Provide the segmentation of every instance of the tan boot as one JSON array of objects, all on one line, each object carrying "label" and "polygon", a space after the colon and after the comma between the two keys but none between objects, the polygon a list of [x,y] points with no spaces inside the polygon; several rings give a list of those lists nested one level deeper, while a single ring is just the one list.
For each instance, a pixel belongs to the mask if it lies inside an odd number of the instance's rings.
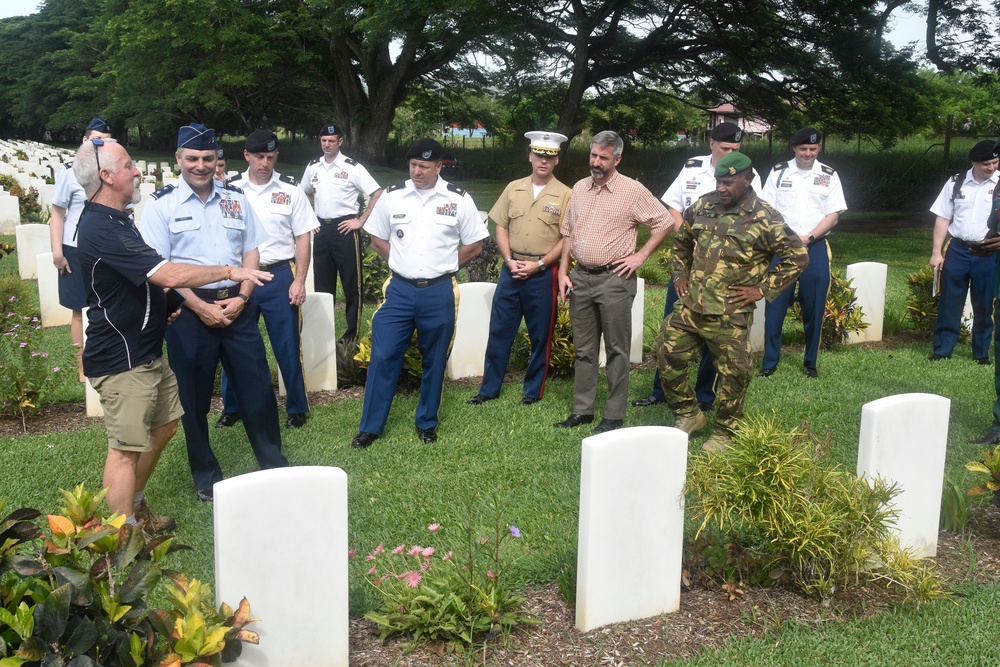
[{"label": "tan boot", "polygon": [[690,435],[694,432],[704,427],[707,423],[705,415],[699,410],[692,415],[685,417],[675,418],[675,423],[674,427]]},{"label": "tan boot", "polygon": [[719,453],[731,448],[733,444],[732,440],[724,434],[720,433],[713,433],[710,437],[702,446],[702,450],[707,453]]},{"label": "tan boot", "polygon": [[176,521],[171,517],[157,514],[151,510],[144,498],[135,509],[134,514],[137,522],[141,524],[146,532],[152,534],[161,534],[176,529]]}]

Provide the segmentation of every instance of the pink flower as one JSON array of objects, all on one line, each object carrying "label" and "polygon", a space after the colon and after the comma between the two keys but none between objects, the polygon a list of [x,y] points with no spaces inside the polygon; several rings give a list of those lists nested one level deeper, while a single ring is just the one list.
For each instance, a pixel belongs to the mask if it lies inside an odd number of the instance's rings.
[{"label": "pink flower", "polygon": [[47,358],[49,356],[47,352],[44,352],[40,355],[44,358]]},{"label": "pink flower", "polygon": [[416,588],[419,584],[421,580],[421,576],[419,572],[411,571],[404,575],[406,582],[409,587]]},{"label": "pink flower", "polygon": [[368,574],[369,575],[374,575],[376,571],[376,566],[373,566],[369,569]]},{"label": "pink flower", "polygon": [[433,547],[429,547],[424,549],[421,553],[423,557],[428,558],[434,554],[435,550]]},{"label": "pink flower", "polygon": [[348,553],[348,557],[351,558],[352,558],[356,555],[357,551],[357,549],[351,549]]},{"label": "pink flower", "polygon": [[407,555],[412,556],[418,556],[423,552],[423,548],[417,545],[413,546],[407,553]]},{"label": "pink flower", "polygon": [[33,358],[39,356],[39,353],[35,351],[32,351],[30,355]]},{"label": "pink flower", "polygon": [[452,559],[453,555],[453,551],[449,551],[446,555],[442,557],[442,560],[445,561]]},{"label": "pink flower", "polygon": [[492,570],[487,570],[487,571],[486,575],[488,579],[495,580],[498,576],[491,571]]},{"label": "pink flower", "polygon": [[60,366],[59,368],[58,366],[53,368],[53,372],[59,372],[60,370]]},{"label": "pink flower", "polygon": [[366,555],[366,561],[372,561],[375,559],[375,555],[372,553],[370,553]]},{"label": "pink flower", "polygon": [[25,348],[27,345],[26,341],[19,344],[20,349],[21,348]]},{"label": "pink flower", "polygon": [[397,555],[401,553],[405,550],[405,544],[401,544],[392,550],[391,554]]},{"label": "pink flower", "polygon": [[384,552],[384,547],[383,543],[380,543],[374,552],[374,555],[378,555]]},{"label": "pink flower", "polygon": [[437,533],[440,528],[440,524],[438,523],[431,523],[427,528],[429,531]]}]

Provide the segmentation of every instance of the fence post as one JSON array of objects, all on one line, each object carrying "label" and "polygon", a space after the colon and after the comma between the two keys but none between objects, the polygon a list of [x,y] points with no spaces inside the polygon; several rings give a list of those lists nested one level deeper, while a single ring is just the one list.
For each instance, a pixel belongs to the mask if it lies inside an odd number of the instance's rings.
[{"label": "fence post", "polygon": [[945,134],[942,161],[941,180],[945,179],[949,171],[949,162],[951,141],[954,129],[954,115],[948,114]]}]

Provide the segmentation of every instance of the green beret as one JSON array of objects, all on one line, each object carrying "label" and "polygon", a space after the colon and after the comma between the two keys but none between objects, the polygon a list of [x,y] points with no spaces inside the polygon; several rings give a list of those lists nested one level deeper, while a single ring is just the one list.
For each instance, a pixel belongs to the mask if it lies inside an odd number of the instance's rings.
[{"label": "green beret", "polygon": [[743,153],[734,151],[727,154],[720,159],[715,168],[715,177],[718,178],[728,176],[732,176],[751,168],[752,164],[750,158]]}]

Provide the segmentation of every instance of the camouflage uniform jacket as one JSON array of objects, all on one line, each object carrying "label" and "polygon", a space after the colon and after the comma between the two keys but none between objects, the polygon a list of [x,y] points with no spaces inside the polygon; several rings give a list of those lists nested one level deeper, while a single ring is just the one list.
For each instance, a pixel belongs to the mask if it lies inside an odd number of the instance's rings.
[{"label": "camouflage uniform jacket", "polygon": [[[684,306],[702,314],[715,315],[752,312],[756,305],[750,304],[738,309],[730,302],[728,293],[731,286],[760,286],[765,297],[772,300],[795,281],[808,264],[807,250],[797,235],[786,225],[778,212],[750,188],[744,203],[732,211],[724,212],[715,191],[703,196],[684,212],[683,221],[675,233],[672,271],[674,276],[688,278],[688,294],[681,299]],[[779,255],[780,260],[773,271],[768,270],[774,255]]]}]

